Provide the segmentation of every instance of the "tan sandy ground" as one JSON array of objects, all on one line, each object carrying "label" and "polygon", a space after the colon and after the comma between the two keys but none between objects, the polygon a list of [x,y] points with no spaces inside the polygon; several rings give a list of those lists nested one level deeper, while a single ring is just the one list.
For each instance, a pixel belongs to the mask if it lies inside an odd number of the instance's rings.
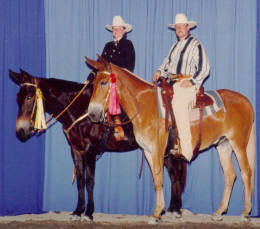
[{"label": "tan sandy ground", "polygon": [[46,228],[50,229],[55,228],[59,228],[63,229],[72,228],[78,229],[85,228],[96,228],[100,229],[113,228],[145,228],[183,228],[187,229],[191,228],[195,229],[212,228],[219,228],[223,229],[230,228],[239,228],[243,229],[252,228],[260,228],[260,218],[251,218],[249,221],[239,216],[223,216],[223,221],[212,221],[211,215],[195,214],[183,209],[183,214],[181,218],[177,218],[170,214],[164,215],[160,223],[156,225],[148,225],[149,216],[109,214],[94,213],[94,221],[87,221],[81,218],[77,219],[73,218],[70,212],[51,212],[44,214],[30,214],[14,216],[8,216],[0,217],[0,229],[5,228],[11,229],[15,228],[38,229]]}]

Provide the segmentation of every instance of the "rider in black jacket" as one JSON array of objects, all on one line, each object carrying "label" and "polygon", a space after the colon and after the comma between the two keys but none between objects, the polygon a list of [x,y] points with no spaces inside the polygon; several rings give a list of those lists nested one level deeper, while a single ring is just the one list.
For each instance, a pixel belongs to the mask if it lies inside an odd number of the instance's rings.
[{"label": "rider in black jacket", "polygon": [[[114,16],[112,25],[106,25],[106,29],[113,33],[113,41],[106,43],[101,56],[108,61],[120,67],[125,68],[133,72],[135,64],[135,52],[134,47],[131,41],[126,38],[126,34],[132,30],[132,25],[125,23],[121,16]],[[122,126],[116,126],[115,131],[117,140],[121,140],[124,136],[124,132]],[[88,80],[92,81],[95,77],[96,73],[97,72],[93,71],[88,75]],[[114,115],[114,121],[117,125],[121,123],[119,115]]]}]

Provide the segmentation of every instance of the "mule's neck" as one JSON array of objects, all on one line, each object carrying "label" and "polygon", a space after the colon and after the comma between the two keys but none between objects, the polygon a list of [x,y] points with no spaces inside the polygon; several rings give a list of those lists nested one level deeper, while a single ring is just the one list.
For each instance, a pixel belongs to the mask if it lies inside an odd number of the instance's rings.
[{"label": "mule's neck", "polygon": [[143,111],[147,109],[147,105],[151,103],[155,105],[156,107],[156,102],[155,91],[153,85],[135,76],[130,73],[126,72],[127,74],[118,73],[117,81],[117,88],[119,96],[120,103],[123,108],[129,117],[130,118],[137,116],[138,116],[138,113],[142,113]]}]

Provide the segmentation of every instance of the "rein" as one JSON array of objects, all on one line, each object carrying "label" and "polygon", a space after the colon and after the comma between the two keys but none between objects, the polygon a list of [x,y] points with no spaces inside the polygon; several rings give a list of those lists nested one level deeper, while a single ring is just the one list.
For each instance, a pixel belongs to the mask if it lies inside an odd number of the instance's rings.
[{"label": "rein", "polygon": [[115,124],[111,122],[106,122],[108,123],[105,122],[103,123],[105,126],[112,127],[122,126],[131,123],[129,122],[133,122],[131,121],[138,115],[138,111],[132,118],[127,121],[123,122],[122,122],[119,124]]},{"label": "rein", "polygon": [[[89,80],[87,80],[84,84],[83,88],[82,88],[79,92],[69,104],[55,117],[50,120],[52,121],[48,121],[47,126],[47,128],[55,122],[56,122],[59,117],[64,114],[64,112],[68,110],[68,109],[75,101],[82,93],[86,87],[89,83]],[[78,120],[77,118],[76,122]],[[73,124],[75,121],[72,123]]]}]

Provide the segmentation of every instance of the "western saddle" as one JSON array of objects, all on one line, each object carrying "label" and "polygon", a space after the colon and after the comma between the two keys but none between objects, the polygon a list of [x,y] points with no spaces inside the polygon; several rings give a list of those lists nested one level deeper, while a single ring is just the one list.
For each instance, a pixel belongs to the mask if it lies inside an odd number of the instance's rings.
[{"label": "western saddle", "polygon": [[[165,127],[166,131],[168,131],[169,125],[169,116],[171,117],[172,123],[171,128],[174,130],[175,134],[175,139],[173,139],[174,145],[178,145],[177,141],[178,137],[178,132],[176,127],[175,120],[173,112],[171,103],[173,96],[174,93],[172,85],[166,81],[165,77],[160,77],[158,81],[159,82],[158,86],[161,87],[161,93],[163,105],[165,109]],[[202,87],[201,86],[197,94],[196,103],[195,108],[199,108],[200,112],[200,127],[199,138],[193,153],[194,157],[196,156],[199,150],[201,142],[202,121],[203,115],[203,107],[206,106],[211,105],[213,104],[213,100],[206,94],[204,94],[204,88]],[[170,74],[170,78],[173,83],[185,78],[190,78],[192,77],[188,75],[178,74]]]}]

